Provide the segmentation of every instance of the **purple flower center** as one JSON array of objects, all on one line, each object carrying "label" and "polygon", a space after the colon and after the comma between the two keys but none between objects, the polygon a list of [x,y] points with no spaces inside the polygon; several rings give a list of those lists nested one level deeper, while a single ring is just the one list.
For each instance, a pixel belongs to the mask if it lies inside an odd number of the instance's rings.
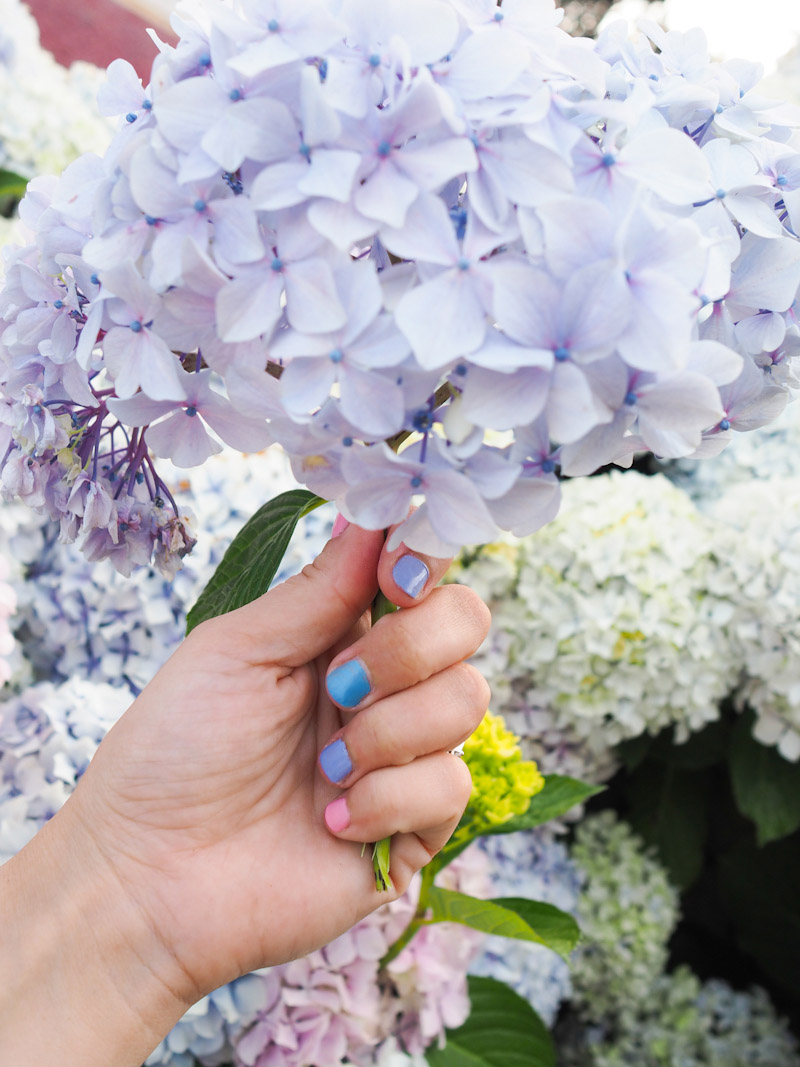
[{"label": "purple flower center", "polygon": [[387,158],[391,154],[392,150],[392,146],[389,142],[384,140],[379,143],[377,150],[378,155],[382,158]]},{"label": "purple flower center", "polygon": [[344,357],[344,354],[340,348],[336,348],[330,352],[329,357],[332,362],[336,364],[341,363]]},{"label": "purple flower center", "polygon": [[729,430],[731,427],[731,423],[729,419],[725,418],[720,421],[719,426],[720,430],[725,431]]},{"label": "purple flower center", "polygon": [[471,265],[470,260],[465,257],[461,257],[457,262],[458,269],[463,272],[469,271]]},{"label": "purple flower center", "polygon": [[302,142],[299,148],[300,154],[306,158],[310,157],[311,153],[311,148],[306,142]]},{"label": "purple flower center", "polygon": [[230,90],[229,95],[229,100],[236,102],[243,98],[243,94],[241,90],[237,88]]},{"label": "purple flower center", "polygon": [[284,266],[283,262],[280,258],[276,256],[273,260],[271,264],[271,270],[275,272],[275,273],[279,273],[283,271]]},{"label": "purple flower center", "polygon": [[61,310],[64,306],[64,304],[63,300],[59,299],[55,301],[53,306],[57,309]]},{"label": "purple flower center", "polygon": [[274,18],[269,20],[267,24],[267,29],[272,33],[278,32],[280,27],[278,21]]},{"label": "purple flower center", "polygon": [[202,198],[198,198],[194,203],[194,208],[196,212],[201,213],[205,211],[207,207],[206,201]]},{"label": "purple flower center", "polygon": [[353,444],[353,438],[350,436],[345,436],[342,440],[342,444],[346,447],[350,448]]},{"label": "purple flower center", "polygon": [[410,486],[415,489],[420,487],[423,481],[422,477],[418,475],[414,475],[410,480]]},{"label": "purple flower center", "polygon": [[602,157],[601,161],[603,166],[606,168],[610,168],[612,166],[616,163],[616,157],[611,153],[605,153]]},{"label": "purple flower center", "polygon": [[372,68],[378,68],[381,64],[381,57],[376,53],[374,53],[369,56],[368,60],[369,64]]},{"label": "purple flower center", "polygon": [[199,66],[206,68],[210,66],[212,61],[209,53],[203,53],[198,59]]},{"label": "purple flower center", "polygon": [[624,403],[629,406],[634,406],[637,402],[638,398],[636,392],[630,391],[625,395]]},{"label": "purple flower center", "polygon": [[189,405],[185,410],[185,414],[190,417],[193,417],[197,415],[197,408],[193,405]]},{"label": "purple flower center", "polygon": [[126,121],[129,123],[133,123],[137,120],[137,116],[134,112],[129,112],[126,116]]},{"label": "purple flower center", "polygon": [[541,469],[543,473],[552,473],[555,469],[555,463],[552,459],[548,458],[543,460],[541,464]]},{"label": "purple flower center", "polygon": [[723,199],[727,196],[726,190],[721,188],[716,191],[715,195],[717,199]]},{"label": "purple flower center", "polygon": [[563,346],[560,346],[554,350],[554,356],[557,361],[563,362],[569,359],[571,355],[571,353],[569,349]]},{"label": "purple flower center", "polygon": [[504,14],[499,11],[494,14],[494,21],[498,23],[502,22],[504,18]]},{"label": "purple flower center", "polygon": [[137,333],[141,332],[143,328],[141,321],[135,320],[130,323],[130,328],[132,332]]},{"label": "purple flower center", "polygon": [[155,226],[158,220],[154,217],[149,215],[145,215],[145,220],[148,226]]},{"label": "purple flower center", "polygon": [[776,184],[780,186],[784,186],[788,183],[788,179],[786,175],[781,174],[777,176],[776,180]]}]

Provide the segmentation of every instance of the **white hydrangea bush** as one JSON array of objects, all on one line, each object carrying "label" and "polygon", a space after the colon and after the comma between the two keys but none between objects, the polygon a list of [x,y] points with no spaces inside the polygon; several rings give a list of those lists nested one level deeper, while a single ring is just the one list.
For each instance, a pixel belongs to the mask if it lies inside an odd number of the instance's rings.
[{"label": "white hydrangea bush", "polygon": [[528,736],[541,729],[582,741],[599,762],[618,742],[673,725],[678,742],[717,718],[719,702],[730,692],[739,667],[726,628],[735,610],[726,576],[720,572],[720,559],[735,548],[737,538],[708,517],[699,512],[687,495],[662,476],[650,477],[629,472],[567,482],[560,516],[533,538],[495,545],[463,558],[452,575],[487,596],[493,611],[492,632],[476,661],[491,683],[494,701],[513,729]]}]

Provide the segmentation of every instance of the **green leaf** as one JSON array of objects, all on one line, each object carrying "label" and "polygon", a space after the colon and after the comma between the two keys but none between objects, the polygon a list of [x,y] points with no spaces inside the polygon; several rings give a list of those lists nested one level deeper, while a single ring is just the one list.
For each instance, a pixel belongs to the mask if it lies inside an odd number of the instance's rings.
[{"label": "green leaf", "polygon": [[530,829],[547,822],[565,813],[575,806],[604,791],[605,787],[589,784],[567,776],[555,775],[546,775],[544,788],[533,797],[527,811],[522,815],[516,817],[493,832],[513,832],[517,830]]},{"label": "green leaf", "polygon": [[[461,838],[458,842],[449,845],[436,856],[437,869],[441,869],[454,859],[478,837],[502,834],[532,829],[563,814],[572,808],[604,790],[604,786],[591,785],[566,776],[547,775],[543,789],[533,797],[526,812],[507,821],[481,830],[479,834]],[[464,816],[464,824],[468,826],[469,814]]]},{"label": "green leaf", "polygon": [[629,820],[635,830],[643,836],[646,842],[655,846],[675,885],[682,889],[688,888],[697,878],[701,872],[708,829],[709,796],[710,782],[705,772],[683,770],[648,759],[630,778],[627,789],[630,805]]},{"label": "green leaf", "polygon": [[580,934],[577,924],[571,916],[552,905],[523,898],[500,898],[484,900],[432,885],[428,893],[427,902],[432,910],[432,922],[457,922],[486,933],[539,943],[550,948],[566,958],[577,942]]},{"label": "green leaf", "polygon": [[494,979],[472,976],[468,978],[471,1009],[470,1017],[459,1029],[447,1032],[447,1042],[443,1049],[432,1047],[425,1053],[429,1067],[555,1067],[555,1053],[550,1036],[543,1022],[526,1000],[508,987]]},{"label": "green leaf", "polygon": [[284,493],[267,503],[250,519],[232,542],[214,574],[187,617],[187,634],[204,620],[227,613],[253,601],[267,591],[279,567],[299,519],[326,502],[306,490],[297,489]]},{"label": "green leaf", "polygon": [[17,200],[21,199],[25,194],[28,182],[28,180],[22,176],[6,169],[0,168],[0,197],[10,197]]},{"label": "green leaf", "polygon": [[758,845],[762,846],[792,833],[800,827],[800,765],[788,762],[773,748],[762,745],[752,737],[753,715],[741,715],[733,730],[730,751],[730,771],[734,795],[739,811],[756,824]]}]

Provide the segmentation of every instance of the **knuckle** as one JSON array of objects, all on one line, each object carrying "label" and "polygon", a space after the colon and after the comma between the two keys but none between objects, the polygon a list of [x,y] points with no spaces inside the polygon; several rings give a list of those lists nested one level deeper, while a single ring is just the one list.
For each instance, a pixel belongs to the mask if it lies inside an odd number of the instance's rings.
[{"label": "knuckle", "polygon": [[488,682],[478,669],[468,663],[459,663],[454,669],[457,673],[457,684],[459,688],[459,701],[468,713],[475,726],[479,724],[489,705],[491,698],[491,692]]},{"label": "knuckle", "polygon": [[446,787],[444,802],[444,821],[457,823],[461,817],[468,803],[472,787],[472,779],[466,763],[460,758],[449,755],[442,757],[447,760]]},{"label": "knuckle", "polygon": [[464,585],[452,584],[441,588],[441,592],[448,596],[451,605],[461,625],[469,629],[474,635],[476,646],[480,645],[488,633],[491,622],[491,615],[487,606],[474,590]]},{"label": "knuckle", "polygon": [[372,708],[358,714],[345,731],[344,735],[347,746],[352,755],[362,764],[362,768],[386,762],[393,745],[392,739],[383,716],[378,713],[370,713]]}]

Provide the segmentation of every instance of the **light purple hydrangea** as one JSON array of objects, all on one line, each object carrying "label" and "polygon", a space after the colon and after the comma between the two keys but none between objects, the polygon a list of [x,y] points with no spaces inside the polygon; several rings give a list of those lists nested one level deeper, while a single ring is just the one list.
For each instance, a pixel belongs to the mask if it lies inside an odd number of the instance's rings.
[{"label": "light purple hydrangea", "polygon": [[620,23],[592,43],[568,37],[551,0],[343,0],[239,0],[233,5],[184,0],[173,19],[178,45],[161,44],[147,88],[121,59],[112,64],[99,102],[104,113],[124,116],[104,158],[86,154],[57,178],[36,179],[20,209],[31,243],[6,252],[6,282],[0,297],[0,451],[3,488],[60,522],[62,540],[76,540],[90,560],[109,558],[122,573],[151,562],[171,576],[196,539],[165,481],[161,459],[191,468],[227,446],[249,452],[277,440],[290,456],[295,477],[366,528],[404,523],[395,539],[440,556],[505,530],[529,534],[554,516],[559,506],[558,471],[579,476],[648,448],[665,457],[716,454],[733,433],[767,423],[785,404],[800,335],[793,310],[800,282],[800,157],[790,144],[800,111],[758,95],[759,67],[743,61],[711,63],[702,34],[668,36],[653,25],[633,43]]},{"label": "light purple hydrangea", "polygon": [[[182,507],[206,534],[186,565],[170,581],[152,567],[140,567],[128,580],[117,573],[110,559],[91,564],[70,545],[60,542],[58,525],[24,507],[5,504],[0,508],[0,553],[15,562],[10,592],[19,598],[19,608],[13,620],[21,651],[37,680],[58,681],[76,678],[125,687],[136,697],[178,645],[184,635],[187,612],[210,579],[231,541],[247,520],[268,498],[295,486],[288,459],[278,447],[248,457],[229,448],[206,465],[188,472],[166,465],[164,476]],[[300,522],[275,577],[276,584],[296,572],[321,551],[330,534],[335,511],[330,506],[313,511]]]},{"label": "light purple hydrangea", "polygon": [[132,701],[126,690],[101,684],[97,685],[77,679],[60,685],[44,682],[0,704],[0,864],[17,853],[66,801],[106,733]]},{"label": "light purple hydrangea", "polygon": [[[551,904],[570,914],[576,913],[583,876],[571,860],[565,844],[555,840],[548,827],[547,831],[538,830],[486,837],[479,841],[479,846],[489,858],[493,897],[525,897]],[[470,969],[472,974],[492,977],[511,986],[532,1005],[549,1028],[553,1025],[561,1003],[571,995],[571,986],[568,963],[545,946],[494,936],[487,938],[483,951]]]},{"label": "light purple hydrangea", "polygon": [[[403,897],[377,910],[331,944],[303,958],[267,971],[265,980],[271,984],[270,1004],[256,1022],[235,1040],[236,1067],[345,1067],[350,1064],[365,1067],[382,1060],[384,1045],[396,1046],[414,1058],[434,1042],[443,1042],[445,1028],[459,1027],[469,1015],[466,973],[484,941],[484,935],[457,924],[439,923],[423,927],[385,970],[379,970],[379,961],[413,918],[419,889],[419,875]],[[490,895],[486,856],[474,846],[457,858],[440,876],[439,884],[484,898]]]}]

